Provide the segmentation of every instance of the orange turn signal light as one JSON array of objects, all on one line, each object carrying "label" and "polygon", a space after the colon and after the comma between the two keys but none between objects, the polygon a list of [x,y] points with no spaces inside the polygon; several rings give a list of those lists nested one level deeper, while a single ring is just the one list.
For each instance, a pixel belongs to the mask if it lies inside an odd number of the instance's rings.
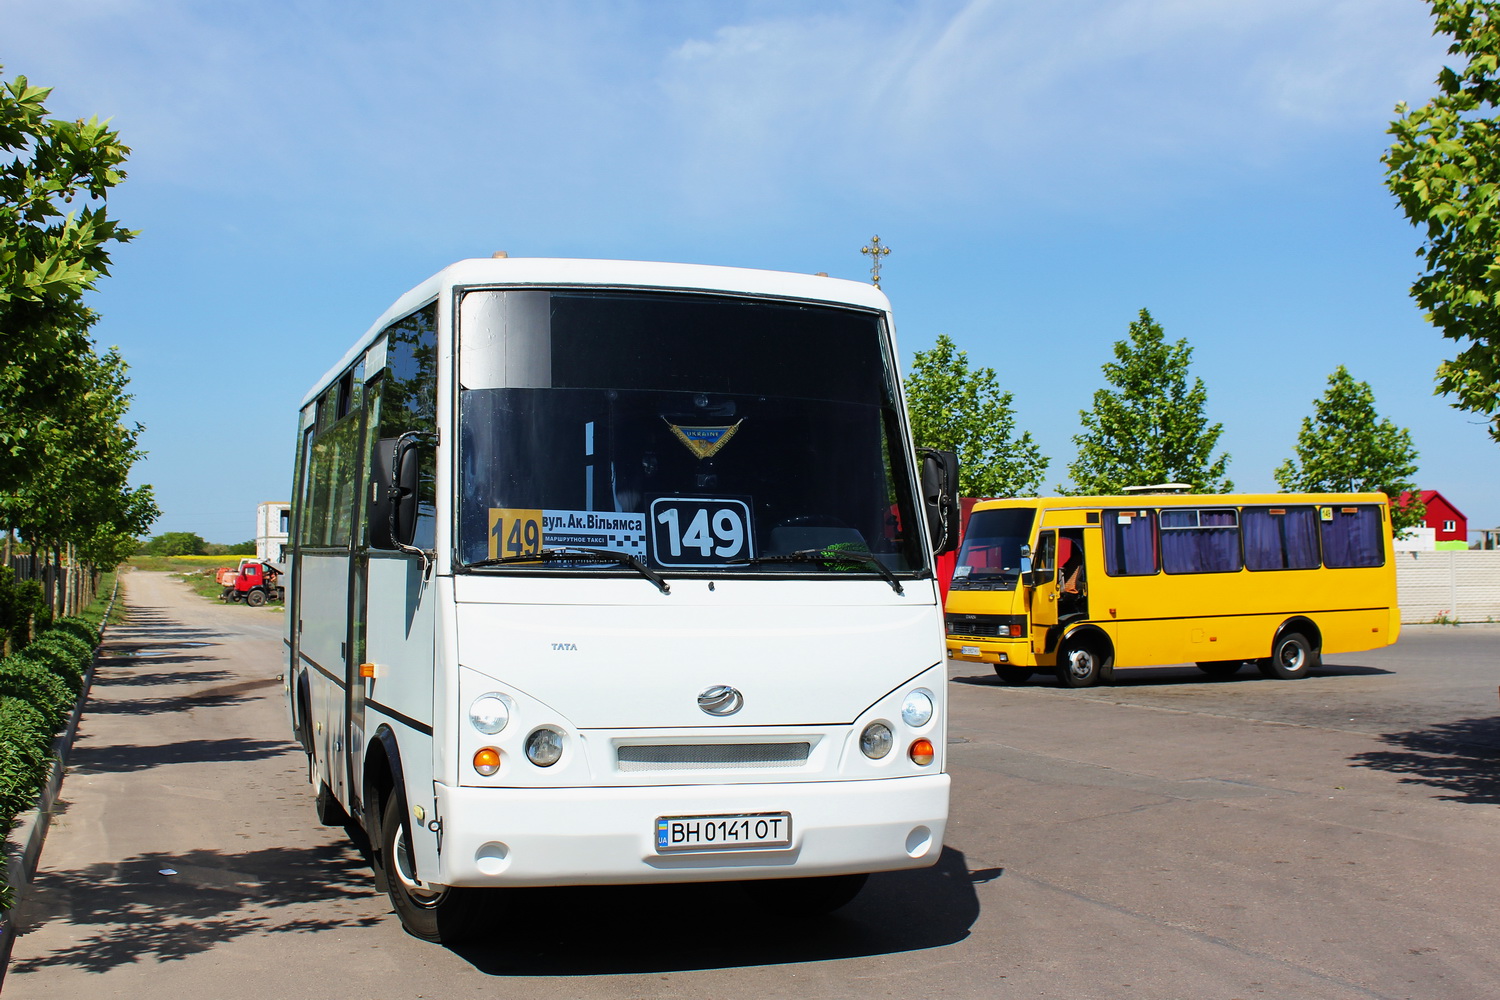
[{"label": "orange turn signal light", "polygon": [[480,774],[484,776],[492,776],[500,770],[501,756],[497,748],[490,747],[479,749],[475,754],[473,760],[473,768]]},{"label": "orange turn signal light", "polygon": [[925,738],[919,738],[912,743],[909,749],[910,760],[921,766],[931,765],[935,757],[935,751],[932,742]]}]

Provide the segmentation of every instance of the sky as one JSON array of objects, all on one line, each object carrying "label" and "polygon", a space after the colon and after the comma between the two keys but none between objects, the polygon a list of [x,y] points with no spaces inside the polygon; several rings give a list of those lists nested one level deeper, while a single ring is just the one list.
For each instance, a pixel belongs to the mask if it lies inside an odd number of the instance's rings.
[{"label": "sky", "polygon": [[100,345],[118,345],[131,368],[132,418],[145,426],[134,482],[152,484],[163,514],[151,532],[190,531],[224,544],[253,538],[256,503],[289,498],[297,405],[308,389],[398,295],[451,262],[504,250],[512,256],[615,258],[721,264],[868,279],[871,237],[889,247],[880,280],[894,307],[902,365],[945,333],[1012,392],[1018,421],[1051,459],[1046,483],[1065,485],[1081,411],[1105,383],[1101,368],[1143,307],[1173,340],[1187,339],[1237,489],[1266,491],[1338,364],[1372,386],[1379,414],[1412,431],[1422,488],[1439,490],[1479,528],[1500,526],[1500,452],[1478,420],[1433,395],[1433,369],[1455,352],[1409,299],[1420,241],[1383,185],[1381,158],[1396,103],[1425,103],[1447,54],[1422,0],[458,0],[443,3],[192,0],[0,0],[0,75],[54,88],[47,106],[55,117],[107,117],[133,151],[109,212],[140,236],[115,250],[112,272],[90,296]]}]

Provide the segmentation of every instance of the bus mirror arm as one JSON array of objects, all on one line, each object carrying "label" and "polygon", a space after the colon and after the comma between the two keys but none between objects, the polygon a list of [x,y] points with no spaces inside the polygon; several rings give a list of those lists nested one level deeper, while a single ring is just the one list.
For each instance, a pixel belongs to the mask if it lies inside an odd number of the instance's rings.
[{"label": "bus mirror arm", "polygon": [[368,520],[370,531],[370,545],[374,548],[399,551],[421,556],[424,563],[424,577],[430,568],[433,554],[413,546],[419,510],[420,461],[409,461],[410,453],[420,448],[435,446],[437,434],[410,430],[393,439],[382,439],[377,442],[371,486],[371,508]]}]

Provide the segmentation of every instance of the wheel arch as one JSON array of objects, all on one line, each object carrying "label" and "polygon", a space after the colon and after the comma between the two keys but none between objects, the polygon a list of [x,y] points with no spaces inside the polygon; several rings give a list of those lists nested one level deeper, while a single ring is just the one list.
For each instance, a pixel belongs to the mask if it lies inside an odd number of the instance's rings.
[{"label": "wheel arch", "polygon": [[[358,814],[377,857],[383,840],[382,819],[386,802],[394,796],[397,802],[408,844],[413,842],[410,811],[406,798],[404,772],[399,744],[394,731],[388,724],[382,723],[371,738],[365,755]],[[376,875],[381,891],[386,891],[384,864],[376,864]],[[418,874],[415,870],[416,860],[412,857],[413,875]]]},{"label": "wheel arch", "polygon": [[1310,644],[1312,653],[1316,655],[1321,653],[1322,639],[1321,631],[1313,620],[1305,616],[1294,616],[1281,624],[1274,633],[1270,650],[1274,654],[1277,643],[1289,632],[1299,632],[1305,636]]},{"label": "wheel arch", "polygon": [[1093,623],[1081,623],[1063,632],[1058,640],[1056,648],[1061,649],[1063,645],[1075,639],[1092,643],[1100,647],[1105,655],[1113,659],[1115,651],[1112,640],[1106,631]]},{"label": "wheel arch", "polygon": [[306,753],[311,756],[313,752],[312,729],[310,720],[311,712],[310,682],[306,668],[297,671],[293,712],[293,733]]}]

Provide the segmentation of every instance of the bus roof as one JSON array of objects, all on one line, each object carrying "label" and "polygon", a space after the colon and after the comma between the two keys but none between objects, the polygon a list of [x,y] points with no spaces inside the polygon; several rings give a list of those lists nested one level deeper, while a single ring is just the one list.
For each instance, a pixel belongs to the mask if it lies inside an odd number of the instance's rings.
[{"label": "bus roof", "polygon": [[565,287],[569,286],[707,292],[753,295],[823,303],[889,312],[889,299],[875,286],[862,282],[817,275],[722,266],[640,261],[551,258],[497,257],[468,259],[451,264],[403,294],[374,322],[337,363],[318,380],[304,397],[300,407],[305,407],[344,372],[378,337],[381,332],[392,322],[439,298],[449,288],[474,285]]}]

